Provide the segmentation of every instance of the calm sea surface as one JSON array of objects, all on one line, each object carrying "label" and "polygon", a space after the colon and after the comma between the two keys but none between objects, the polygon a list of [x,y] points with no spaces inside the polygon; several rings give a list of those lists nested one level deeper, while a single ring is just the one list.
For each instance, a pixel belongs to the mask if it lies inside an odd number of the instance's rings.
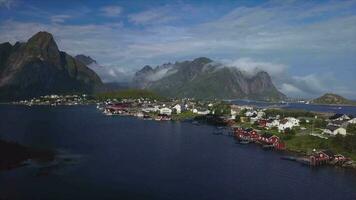
[{"label": "calm sea surface", "polygon": [[278,107],[286,109],[301,110],[311,111],[320,112],[324,112],[342,114],[346,114],[354,116],[356,116],[356,106],[348,106],[328,105],[315,105],[311,104],[295,103],[271,103],[254,101],[242,100],[232,100],[231,102],[235,104],[242,105],[250,105],[263,108],[274,107]]},{"label": "calm sea surface", "polygon": [[105,117],[92,106],[62,107],[33,107],[0,105],[0,138],[15,141],[31,146],[48,148],[60,152],[56,162],[48,163],[36,163],[9,171],[0,171],[0,199],[156,199],[161,200],[174,199],[207,199],[218,200],[239,199],[264,200],[275,199],[352,200],[356,199],[356,173],[348,170],[331,168],[312,169],[293,162],[280,159],[281,154],[264,150],[254,145],[238,145],[231,137],[212,134],[215,128],[205,125],[197,126],[189,123],[145,121],[129,117]]}]

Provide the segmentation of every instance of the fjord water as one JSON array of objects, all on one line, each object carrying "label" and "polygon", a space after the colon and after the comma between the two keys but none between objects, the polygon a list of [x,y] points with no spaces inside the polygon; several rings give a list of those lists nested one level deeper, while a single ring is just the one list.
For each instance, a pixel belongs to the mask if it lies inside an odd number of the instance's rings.
[{"label": "fjord water", "polygon": [[318,169],[312,169],[293,162],[281,160],[280,153],[265,151],[254,145],[239,145],[230,137],[212,134],[215,127],[204,125],[199,126],[183,122],[161,122],[140,120],[130,117],[112,117],[104,116],[92,106],[60,107],[32,106],[34,107],[1,105],[0,135],[1,139],[16,141],[22,144],[56,150],[62,156],[71,158],[69,162],[47,163],[37,163],[8,171],[0,171],[0,199],[191,199],[297,199],[311,199],[315,200],[340,199],[346,200],[356,199],[356,175],[353,171],[326,167]]},{"label": "fjord water", "polygon": [[316,112],[324,112],[328,113],[345,114],[355,116],[356,116],[356,106],[352,106],[332,105],[320,105],[316,104],[294,103],[273,103],[257,101],[245,100],[231,100],[228,102],[231,102],[238,105],[249,105],[261,108],[280,108],[292,110],[302,110]]}]

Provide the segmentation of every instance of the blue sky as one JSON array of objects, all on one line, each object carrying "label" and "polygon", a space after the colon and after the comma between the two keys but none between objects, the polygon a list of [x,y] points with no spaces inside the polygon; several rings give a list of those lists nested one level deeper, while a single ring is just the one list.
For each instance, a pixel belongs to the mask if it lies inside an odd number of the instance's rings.
[{"label": "blue sky", "polygon": [[230,66],[237,67],[247,71],[258,68],[269,72],[278,88],[289,96],[298,97],[314,97],[326,92],[334,92],[356,100],[356,1],[296,1],[292,0],[278,1],[156,1],[86,1],[82,0],[72,1],[60,1],[0,0],[0,42],[26,41],[30,36],[41,30],[49,31],[53,34],[61,50],[65,51],[73,55],[80,54],[90,55],[108,70],[112,76],[119,81],[125,78],[123,74],[131,74],[145,64],[155,65],[206,56]]}]

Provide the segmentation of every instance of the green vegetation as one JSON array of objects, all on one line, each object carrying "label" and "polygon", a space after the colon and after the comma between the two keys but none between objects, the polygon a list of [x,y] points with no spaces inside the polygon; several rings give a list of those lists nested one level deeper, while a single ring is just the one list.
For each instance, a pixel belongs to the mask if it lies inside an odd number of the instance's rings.
[{"label": "green vegetation", "polygon": [[333,152],[342,154],[348,157],[350,157],[354,160],[356,160],[356,135],[349,135],[345,136],[338,135],[334,137],[330,137],[329,139],[324,139],[317,137],[309,135],[300,135],[298,136],[293,136],[288,139],[281,137],[286,144],[288,150],[305,153],[311,153],[313,149],[325,149],[333,151]]},{"label": "green vegetation", "polygon": [[183,111],[185,112],[181,112],[180,114],[174,114],[172,117],[173,120],[178,120],[178,121],[190,119],[193,119],[198,115],[190,111]]},{"label": "green vegetation", "polygon": [[153,100],[164,100],[165,98],[151,91],[145,90],[133,89],[129,89],[127,90],[123,90],[112,92],[99,93],[95,95],[95,98],[100,100],[113,99],[132,99],[145,98]]},{"label": "green vegetation", "polygon": [[268,109],[265,111],[266,117],[275,117],[276,115],[280,115],[282,117],[296,117],[294,118],[302,117],[306,117],[311,118],[318,114],[312,112],[300,110],[294,110],[276,109]]},{"label": "green vegetation", "polygon": [[309,135],[299,135],[301,136],[297,136],[290,138],[291,139],[285,141],[287,148],[287,149],[292,151],[308,153],[312,152],[313,149],[330,149],[329,146],[329,140],[324,139]]},{"label": "green vegetation", "polygon": [[212,108],[210,109],[215,112],[213,113],[218,116],[228,115],[232,114],[231,113],[230,105],[223,102],[219,102],[218,104],[214,104]]},{"label": "green vegetation", "polygon": [[347,127],[347,133],[353,134],[356,135],[356,124],[349,124]]}]

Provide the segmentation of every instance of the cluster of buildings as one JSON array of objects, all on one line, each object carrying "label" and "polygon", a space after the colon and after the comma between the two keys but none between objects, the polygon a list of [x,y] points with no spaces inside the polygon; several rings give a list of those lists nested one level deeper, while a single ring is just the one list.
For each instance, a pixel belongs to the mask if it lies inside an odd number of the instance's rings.
[{"label": "cluster of buildings", "polygon": [[325,151],[315,151],[304,161],[306,161],[305,165],[306,164],[313,166],[317,166],[329,164],[337,165],[341,165],[345,163],[350,161],[350,159],[349,159],[344,156],[340,154],[336,154],[331,151],[327,150]]},{"label": "cluster of buildings", "polygon": [[17,104],[30,106],[35,105],[47,105],[51,106],[66,105],[86,105],[94,102],[91,101],[86,94],[78,95],[57,95],[53,94],[51,95],[47,95],[34,98],[33,98],[29,100],[20,100],[22,101],[13,102],[13,104]]},{"label": "cluster of buildings", "polygon": [[141,98],[137,99],[126,99],[119,101],[107,101],[98,105],[97,107],[103,110],[104,114],[111,115],[130,115],[138,117],[147,119],[164,120],[171,120],[172,115],[175,114],[179,115],[183,112],[189,111],[194,114],[199,115],[205,115],[210,113],[210,109],[204,108],[207,107],[212,106],[212,104],[202,103],[194,101],[190,99],[186,99],[167,101],[160,101]]},{"label": "cluster of buildings", "polygon": [[353,117],[343,114],[336,114],[328,119],[328,123],[326,127],[323,131],[324,134],[332,136],[337,136],[335,135],[339,134],[344,136],[347,135],[347,127],[351,124],[356,124],[356,118],[351,118]]},{"label": "cluster of buildings", "polygon": [[247,143],[252,142],[260,144],[265,148],[273,148],[279,150],[283,150],[285,149],[285,145],[281,139],[278,136],[269,134],[261,134],[257,132],[257,131],[250,128],[246,129],[242,128],[236,128],[234,131],[234,135],[239,141],[243,143]]},{"label": "cluster of buildings", "polygon": [[[313,125],[311,121],[315,119],[310,119],[305,117],[297,118],[288,116],[284,117],[278,116],[280,115],[266,117],[265,113],[265,109],[255,109],[252,107],[244,106],[238,107],[240,106],[235,106],[234,110],[231,111],[233,119],[237,118],[236,117],[235,113],[238,113],[238,109],[245,109],[246,111],[243,116],[240,116],[242,122],[248,122],[252,124],[258,124],[259,127],[268,130],[270,130],[274,128],[278,130],[278,132],[283,133],[287,131],[287,130],[291,130],[297,128],[301,130],[307,129],[301,125],[302,118],[306,123],[310,123],[311,127]],[[327,138],[331,136],[335,136],[339,134],[343,136],[347,135],[347,127],[351,124],[356,124],[356,118],[343,114],[336,114],[328,119],[318,119],[323,120],[327,123],[326,127],[321,127],[321,131],[322,137],[320,138]],[[319,134],[314,134],[312,129],[310,133],[314,135],[318,135]]]},{"label": "cluster of buildings", "polygon": [[240,121],[243,122],[248,122],[252,124],[258,124],[258,126],[267,130],[269,130],[273,128],[275,128],[280,132],[284,132],[288,129],[290,130],[296,127],[300,127],[300,119],[299,119],[292,117],[280,117],[279,115],[271,117],[267,117],[265,113],[265,109],[254,109],[253,107],[245,106],[232,106],[232,111],[231,109],[232,117],[233,119],[237,118],[235,113],[241,113],[242,110],[245,110],[244,115],[240,116]]}]

